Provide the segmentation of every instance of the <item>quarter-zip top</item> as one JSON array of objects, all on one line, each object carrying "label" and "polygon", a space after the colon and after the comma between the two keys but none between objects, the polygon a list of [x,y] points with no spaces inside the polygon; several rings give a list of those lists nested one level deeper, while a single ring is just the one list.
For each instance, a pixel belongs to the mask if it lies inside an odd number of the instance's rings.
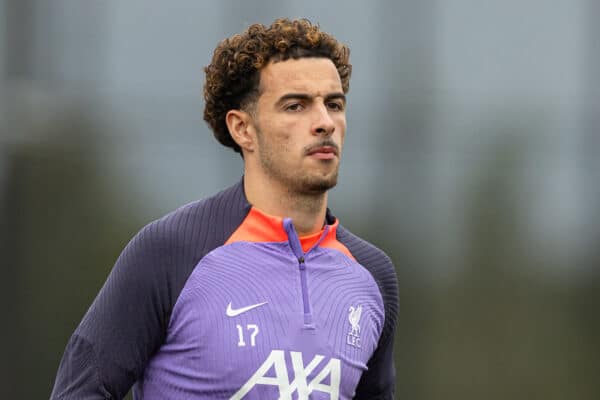
[{"label": "quarter-zip top", "polygon": [[[127,246],[97,300],[86,315],[67,348],[55,392],[58,397],[73,391],[68,374],[102,377],[72,395],[79,399],[92,392],[99,397],[122,397],[131,387],[131,380],[119,380],[121,376],[135,377],[134,397],[138,400],[179,399],[183,400],[227,398],[237,400],[255,400],[271,398],[348,400],[367,397],[376,392],[380,398],[392,398],[390,382],[394,380],[391,363],[397,293],[393,268],[385,254],[349,232],[328,212],[323,231],[299,238],[291,220],[269,216],[252,207],[246,200],[241,183],[213,197],[184,207],[143,229]],[[100,319],[109,331],[94,329]]]}]

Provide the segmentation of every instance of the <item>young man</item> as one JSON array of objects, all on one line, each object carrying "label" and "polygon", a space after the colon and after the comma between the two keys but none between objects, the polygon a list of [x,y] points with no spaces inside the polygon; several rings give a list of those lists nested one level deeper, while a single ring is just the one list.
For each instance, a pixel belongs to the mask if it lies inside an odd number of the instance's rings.
[{"label": "young man", "polygon": [[393,399],[394,384],[393,345],[398,305],[396,276],[391,262],[383,252],[345,230],[327,208],[327,191],[336,184],[346,127],[345,107],[351,69],[348,48],[305,20],[280,19],[268,27],[257,25],[220,43],[206,72],[205,117],[219,141],[244,156],[244,178],[237,184],[212,197],[185,206],[145,227],[126,247],[94,303],[71,338],[58,371],[53,399],[121,399],[133,384],[136,399]]}]

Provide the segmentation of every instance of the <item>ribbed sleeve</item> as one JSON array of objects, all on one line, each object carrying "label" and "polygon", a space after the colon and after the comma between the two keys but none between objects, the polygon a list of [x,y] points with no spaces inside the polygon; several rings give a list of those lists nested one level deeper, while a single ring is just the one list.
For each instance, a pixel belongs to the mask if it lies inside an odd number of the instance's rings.
[{"label": "ribbed sleeve", "polygon": [[338,240],[348,248],[359,264],[363,266],[371,273],[379,288],[384,303],[385,317],[384,324],[377,348],[367,365],[368,369],[362,376],[356,391],[355,399],[376,400],[394,400],[395,373],[393,351],[394,339],[397,323],[399,303],[398,298],[398,283],[394,267],[388,256],[378,248],[354,235],[340,225],[337,236]]},{"label": "ribbed sleeve", "polygon": [[173,307],[190,274],[206,254],[224,243],[243,220],[250,209],[243,192],[242,182],[208,199],[189,204],[146,226],[133,238],[120,255],[106,282],[68,343],[60,365],[51,399],[121,399],[142,375],[149,360],[164,341]]}]

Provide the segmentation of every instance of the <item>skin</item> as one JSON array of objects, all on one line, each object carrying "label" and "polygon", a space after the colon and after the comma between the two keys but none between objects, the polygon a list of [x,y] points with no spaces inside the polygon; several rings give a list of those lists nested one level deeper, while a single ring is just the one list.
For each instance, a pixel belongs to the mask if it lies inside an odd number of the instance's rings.
[{"label": "skin", "polygon": [[346,103],[339,75],[332,61],[326,58],[302,58],[270,63],[260,71],[259,97],[255,104],[247,110],[231,110],[227,113],[226,120],[231,135],[241,148],[244,156],[245,192],[250,203],[267,214],[291,218],[299,235],[306,235],[322,230],[327,204],[327,191],[336,185],[346,127],[345,108]]}]

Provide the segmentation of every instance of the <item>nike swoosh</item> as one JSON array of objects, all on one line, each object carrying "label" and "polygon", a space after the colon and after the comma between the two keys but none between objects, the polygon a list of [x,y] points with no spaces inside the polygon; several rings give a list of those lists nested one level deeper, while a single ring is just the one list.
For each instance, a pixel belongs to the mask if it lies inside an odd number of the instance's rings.
[{"label": "nike swoosh", "polygon": [[248,306],[237,309],[233,309],[230,302],[227,307],[226,314],[229,317],[234,317],[253,309],[261,306],[267,304],[267,302],[265,302]]}]

